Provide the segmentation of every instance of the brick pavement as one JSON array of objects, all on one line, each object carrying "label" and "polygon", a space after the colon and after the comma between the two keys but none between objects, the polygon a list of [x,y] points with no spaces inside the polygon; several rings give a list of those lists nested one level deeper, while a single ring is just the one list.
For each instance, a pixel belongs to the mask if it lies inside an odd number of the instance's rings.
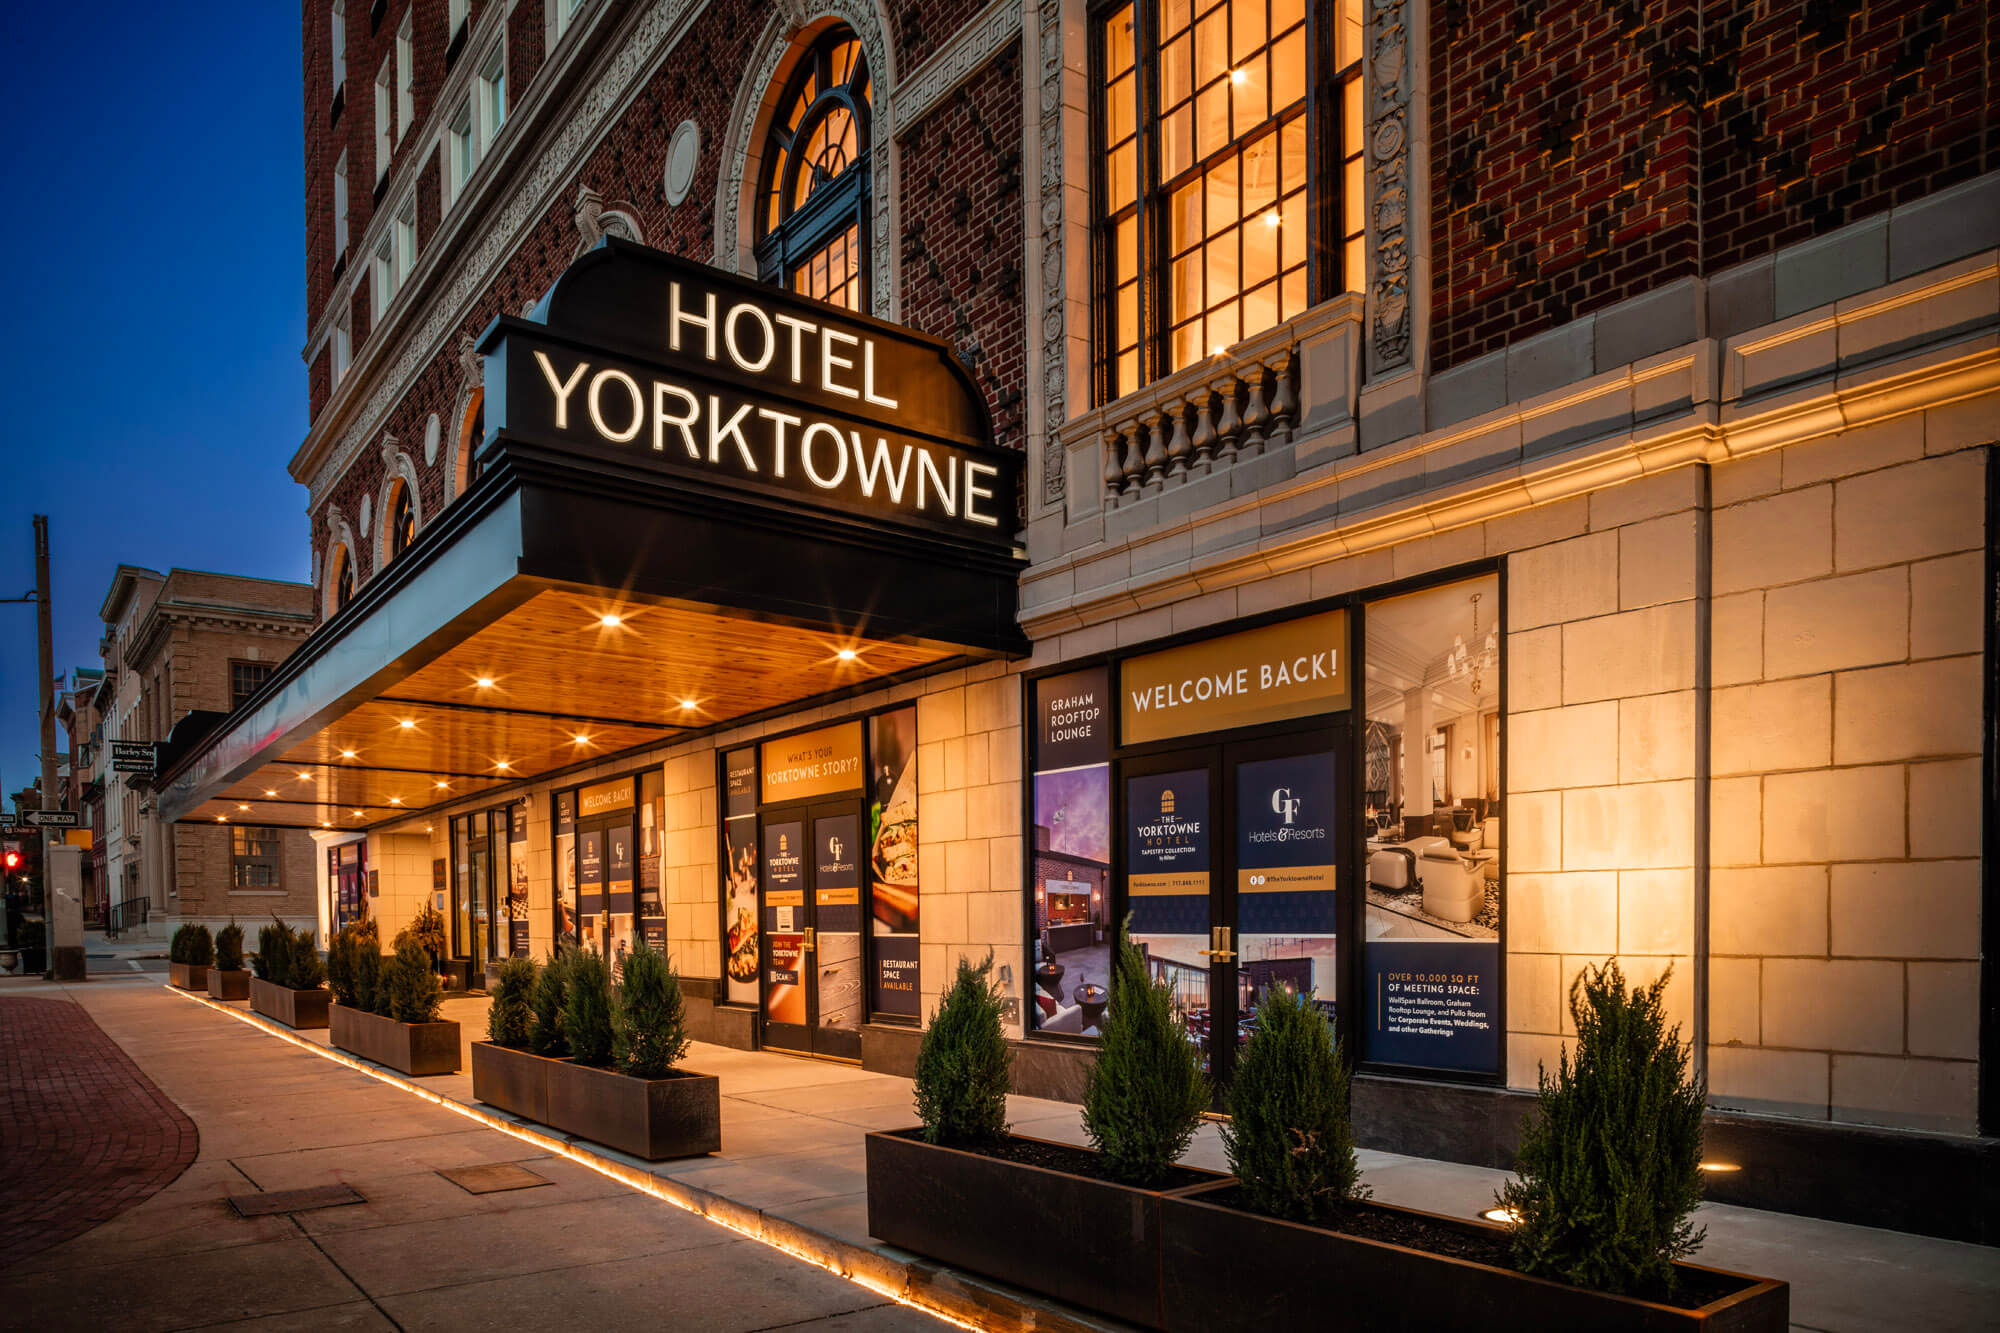
[{"label": "brick pavement", "polygon": [[0,999],[0,1269],[106,1222],[171,1183],[195,1158],[199,1138],[193,1122],[157,1088],[79,1006],[67,1000],[16,997]]}]

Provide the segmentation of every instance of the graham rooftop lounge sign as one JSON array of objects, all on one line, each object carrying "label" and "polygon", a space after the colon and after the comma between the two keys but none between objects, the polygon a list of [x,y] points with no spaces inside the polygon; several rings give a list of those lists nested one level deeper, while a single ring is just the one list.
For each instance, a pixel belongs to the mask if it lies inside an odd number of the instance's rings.
[{"label": "graham rooftop lounge sign", "polygon": [[485,335],[488,430],[512,439],[604,456],[699,483],[1000,546],[1012,543],[1021,463],[1017,452],[991,447],[983,397],[944,344],[904,329],[615,239],[573,264],[543,303],[544,322],[503,317]]}]

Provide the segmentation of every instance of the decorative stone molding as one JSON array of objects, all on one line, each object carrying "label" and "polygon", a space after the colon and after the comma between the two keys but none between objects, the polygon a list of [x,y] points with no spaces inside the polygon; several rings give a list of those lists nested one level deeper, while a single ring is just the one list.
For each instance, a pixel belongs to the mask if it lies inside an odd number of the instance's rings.
[{"label": "decorative stone molding", "polygon": [[1409,367],[1413,350],[1412,267],[1415,239],[1412,231],[1411,116],[1414,46],[1409,29],[1410,0],[1371,0],[1366,37],[1367,56],[1363,71],[1366,122],[1368,243],[1367,250],[1367,372],[1371,381]]},{"label": "decorative stone molding", "polygon": [[572,214],[580,239],[575,253],[579,256],[595,246],[606,236],[615,236],[637,243],[644,243],[638,222],[631,212],[623,208],[609,207],[601,194],[587,184],[580,186]]},{"label": "decorative stone molding", "polygon": [[367,576],[367,571],[359,566],[359,545],[355,539],[353,530],[337,502],[329,502],[325,510],[328,537],[317,573],[322,618],[332,617],[336,609],[333,604],[333,588],[336,557],[344,552],[355,572],[354,582],[358,588]]},{"label": "decorative stone molding", "polygon": [[996,0],[946,46],[928,59],[897,89],[895,131],[898,135],[929,113],[940,101],[1007,46],[1022,29],[1022,10],[1019,0]]},{"label": "decorative stone molding", "polygon": [[1063,0],[1039,0],[1040,74],[1039,118],[1041,194],[1042,381],[1044,434],[1041,502],[1046,505],[1062,504],[1067,494],[1066,451],[1055,424],[1067,421],[1066,396],[1067,332],[1065,302],[1067,291],[1063,245],[1065,177],[1063,151],[1064,73]]},{"label": "decorative stone molding", "polygon": [[790,56],[828,20],[842,21],[856,33],[867,57],[873,100],[871,123],[878,128],[869,145],[873,218],[868,258],[872,278],[871,314],[893,322],[899,309],[899,257],[892,239],[896,208],[897,158],[894,133],[881,130],[895,125],[898,94],[887,16],[880,4],[859,0],[832,0],[809,14],[803,0],[782,0],[754,48],[761,53],[736,91],[725,132],[715,193],[714,264],[728,272],[746,273],[754,233],[743,219],[743,205],[755,185],[754,164],[760,164],[763,137],[774,102],[774,83]]},{"label": "decorative stone molding", "polygon": [[392,558],[391,545],[393,538],[388,521],[396,486],[400,484],[407,488],[417,529],[421,531],[425,521],[420,475],[413,459],[400,445],[395,436],[385,433],[381,446],[385,472],[376,503],[377,512],[382,516],[381,530],[373,543],[376,571],[386,568]]},{"label": "decorative stone molding", "polygon": [[309,508],[317,506],[354,457],[370,441],[424,367],[429,364],[547,210],[551,198],[626,108],[639,88],[671,50],[707,0],[655,0],[634,23],[623,46],[603,64],[597,78],[565,118],[550,122],[539,158],[512,178],[511,188],[476,241],[459,248],[458,267],[402,343],[395,360],[375,376],[375,391],[353,410],[335,448],[310,480]]}]

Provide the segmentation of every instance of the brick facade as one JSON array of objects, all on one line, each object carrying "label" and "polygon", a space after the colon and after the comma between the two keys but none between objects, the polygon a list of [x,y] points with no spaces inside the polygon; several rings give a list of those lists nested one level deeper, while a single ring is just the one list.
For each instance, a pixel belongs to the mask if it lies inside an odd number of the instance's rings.
[{"label": "brick facade", "polygon": [[1524,6],[1508,0],[1453,0],[1435,7],[1430,40],[1433,207],[1432,368],[1442,370],[1690,274],[1711,274],[1973,177],[1996,163],[1984,120],[1993,77],[1981,8],[1948,3],[1768,3],[1653,0],[1597,6]]}]

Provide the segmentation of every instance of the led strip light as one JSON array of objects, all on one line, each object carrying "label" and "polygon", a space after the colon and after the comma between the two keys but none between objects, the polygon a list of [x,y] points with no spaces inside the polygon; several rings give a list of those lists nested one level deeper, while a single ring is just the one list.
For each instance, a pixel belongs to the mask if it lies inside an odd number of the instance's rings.
[{"label": "led strip light", "polygon": [[[580,1150],[567,1142],[508,1121],[415,1084],[331,1046],[323,1047],[279,1025],[268,1024],[251,1014],[167,984],[162,989],[230,1016],[320,1057],[359,1072],[537,1148],[576,1163],[592,1171],[901,1304],[963,1329],[982,1330],[1003,1326],[969,1323],[962,1315],[910,1297],[869,1274],[850,1271],[755,1227],[705,1209],[694,1199],[668,1189],[658,1176]],[[834,1240],[842,1249],[879,1258],[874,1251]],[[762,1217],[761,1212],[745,1206],[744,1211]]]}]

